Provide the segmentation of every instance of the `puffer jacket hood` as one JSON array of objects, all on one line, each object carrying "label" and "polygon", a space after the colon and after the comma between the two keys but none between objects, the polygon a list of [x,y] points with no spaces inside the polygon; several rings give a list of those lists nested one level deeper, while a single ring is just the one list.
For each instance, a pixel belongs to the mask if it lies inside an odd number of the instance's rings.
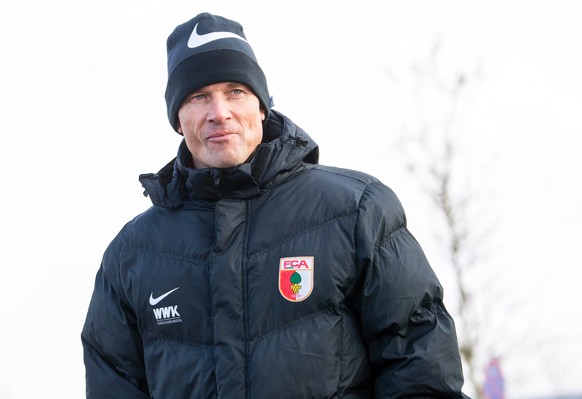
[{"label": "puffer jacket hood", "polygon": [[282,180],[291,172],[301,167],[304,163],[317,164],[319,156],[318,146],[303,130],[279,112],[272,110],[264,126],[263,140],[250,158],[248,162],[232,168],[221,169],[215,168],[193,169],[191,155],[184,141],[180,145],[177,156],[156,174],[150,173],[140,175],[140,181],[145,190],[144,195],[149,196],[154,205],[169,208],[179,208],[187,199],[195,199],[210,202],[215,202],[222,199],[250,199],[260,194]]}]

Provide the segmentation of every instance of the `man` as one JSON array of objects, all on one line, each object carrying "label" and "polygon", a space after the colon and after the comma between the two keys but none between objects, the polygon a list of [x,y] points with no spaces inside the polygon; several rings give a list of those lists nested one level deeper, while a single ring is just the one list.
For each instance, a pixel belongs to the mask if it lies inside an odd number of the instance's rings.
[{"label": "man", "polygon": [[170,124],[184,137],[176,158],[157,173],[139,177],[154,206],[126,225],[106,250],[96,278],[95,288],[82,334],[88,398],[259,398],[460,398],[463,380],[453,321],[443,305],[443,290],[416,241],[406,227],[405,214],[395,194],[378,180],[364,173],[318,165],[318,148],[314,141],[288,118],[271,108],[266,79],[238,23],[206,12],[177,27],[168,39],[168,77],[166,100]]}]

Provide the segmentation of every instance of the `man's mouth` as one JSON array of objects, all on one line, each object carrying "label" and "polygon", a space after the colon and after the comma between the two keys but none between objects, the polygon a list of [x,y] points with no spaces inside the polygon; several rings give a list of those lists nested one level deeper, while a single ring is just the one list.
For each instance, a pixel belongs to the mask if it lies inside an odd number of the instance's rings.
[{"label": "man's mouth", "polygon": [[234,133],[228,132],[217,132],[207,137],[207,141],[214,142],[220,142],[229,140]]}]

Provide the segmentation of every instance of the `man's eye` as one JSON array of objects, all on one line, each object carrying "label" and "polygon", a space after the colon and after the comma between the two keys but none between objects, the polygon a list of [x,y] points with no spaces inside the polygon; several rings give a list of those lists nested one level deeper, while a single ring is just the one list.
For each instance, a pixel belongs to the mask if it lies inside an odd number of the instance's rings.
[{"label": "man's eye", "polygon": [[204,99],[204,94],[197,94],[190,96],[188,99],[188,101],[200,101]]},{"label": "man's eye", "polygon": [[231,94],[236,95],[241,95],[245,93],[243,89],[233,89],[231,92]]}]

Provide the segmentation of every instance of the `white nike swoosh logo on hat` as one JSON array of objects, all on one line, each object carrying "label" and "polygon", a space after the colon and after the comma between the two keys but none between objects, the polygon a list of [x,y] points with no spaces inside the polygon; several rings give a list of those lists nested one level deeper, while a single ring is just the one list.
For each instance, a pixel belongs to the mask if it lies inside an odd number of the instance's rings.
[{"label": "white nike swoosh logo on hat", "polygon": [[150,305],[154,306],[162,300],[173,292],[180,288],[181,287],[177,287],[167,292],[156,298],[153,297],[153,291],[150,295],[149,301]]},{"label": "white nike swoosh logo on hat", "polygon": [[244,38],[234,33],[230,32],[223,31],[215,32],[211,32],[206,34],[200,35],[197,33],[197,29],[198,23],[194,27],[187,44],[189,48],[195,48],[216,40],[227,38],[233,38],[241,40],[247,42]]}]

